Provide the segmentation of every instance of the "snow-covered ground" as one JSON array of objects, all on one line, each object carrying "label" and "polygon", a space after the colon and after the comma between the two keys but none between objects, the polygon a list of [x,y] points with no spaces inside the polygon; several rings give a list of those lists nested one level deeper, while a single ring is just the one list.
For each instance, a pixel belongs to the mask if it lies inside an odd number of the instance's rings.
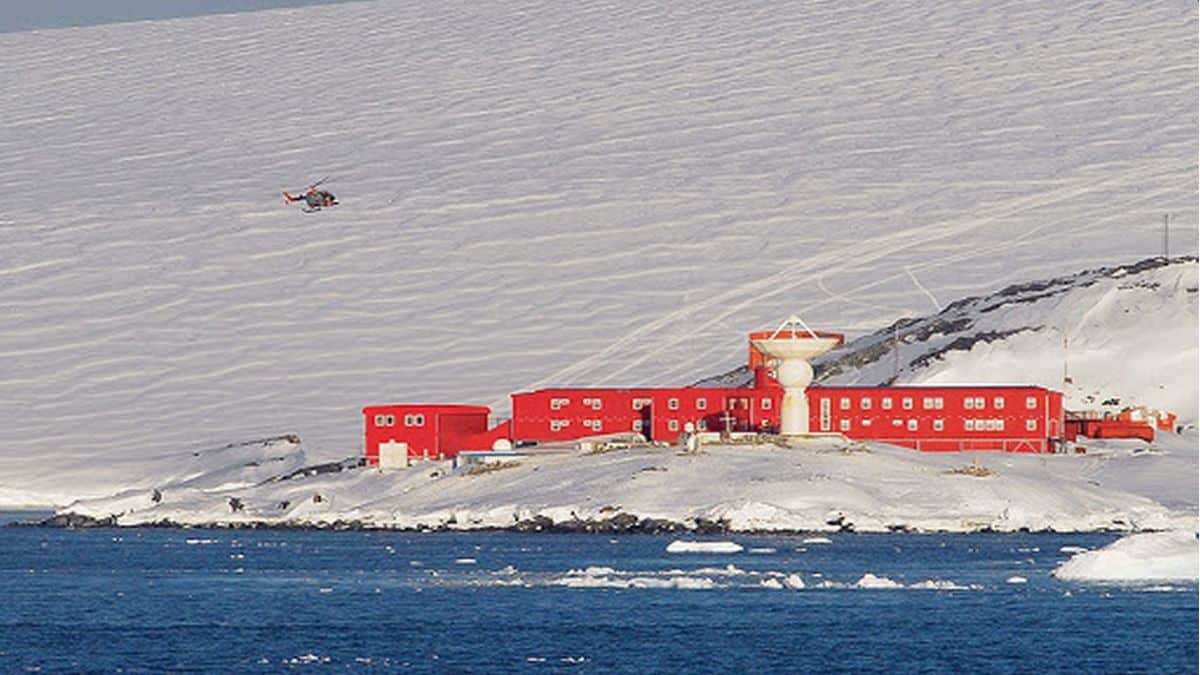
[{"label": "snow-covered ground", "polygon": [[[1197,434],[1192,431],[1159,448],[1153,456],[1110,454],[1111,477],[1098,482],[1092,458],[1075,455],[1044,456],[980,453],[978,461],[996,475],[979,477],[958,473],[976,458],[966,454],[930,454],[880,445],[846,447],[832,440],[799,450],[767,446],[706,446],[704,454],[688,455],[671,448],[637,448],[598,454],[585,452],[533,455],[484,473],[452,468],[449,462],[421,463],[409,469],[384,473],[367,467],[316,475],[299,474],[254,485],[231,483],[225,467],[230,457],[214,458],[214,474],[126,490],[111,497],[84,500],[65,506],[61,511],[132,525],[166,521],[192,525],[255,523],[321,526],[343,521],[370,527],[421,528],[504,528],[538,523],[570,526],[631,518],[633,522],[648,519],[692,527],[707,521],[735,531],[884,531],[1153,530],[1196,527]],[[1161,460],[1173,456],[1190,472],[1164,478],[1145,493],[1123,483],[1121,466]],[[254,455],[288,459],[300,451],[287,439],[271,443],[269,451],[247,445]],[[1160,489],[1182,491],[1192,486],[1191,504],[1168,508],[1154,500]]]},{"label": "snow-covered ground", "polygon": [[1130,535],[1098,550],[1078,553],[1055,570],[1054,575],[1063,579],[1082,581],[1131,582],[1183,580],[1196,582],[1200,577],[1200,541],[1195,528],[1181,530]]}]

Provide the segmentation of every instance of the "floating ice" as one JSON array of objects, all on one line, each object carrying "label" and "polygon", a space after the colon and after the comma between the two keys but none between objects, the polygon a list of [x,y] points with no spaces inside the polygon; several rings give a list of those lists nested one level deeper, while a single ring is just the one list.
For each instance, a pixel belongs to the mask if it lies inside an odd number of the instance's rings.
[{"label": "floating ice", "polygon": [[760,547],[758,548],[751,548],[747,550],[748,553],[753,554],[773,554],[777,552],[777,548],[765,547]]},{"label": "floating ice", "polygon": [[463,558],[458,558],[455,560],[455,564],[464,565],[472,565],[477,563],[477,560],[475,558],[465,557]]},{"label": "floating ice", "polygon": [[760,581],[759,585],[764,588],[775,590],[781,590],[784,588],[784,584],[777,579],[773,578],[768,578]]},{"label": "floating ice", "polygon": [[855,583],[855,587],[870,589],[896,589],[903,588],[903,585],[886,577],[878,577],[871,573],[867,573]]},{"label": "floating ice", "polygon": [[1097,550],[1078,553],[1058,567],[1053,573],[1057,578],[1084,581],[1110,581],[1121,582],[1187,580],[1196,581],[1200,576],[1200,543],[1195,532],[1187,529],[1163,532],[1137,534],[1125,537]]},{"label": "floating ice", "polygon": [[794,590],[799,590],[805,588],[805,583],[802,578],[797,574],[793,573],[786,576],[783,580],[783,584],[788,588]]},{"label": "floating ice", "polygon": [[1006,583],[1013,584],[1024,584],[1028,582],[1028,579],[1022,576],[1015,575],[1006,579]]},{"label": "floating ice", "polygon": [[745,550],[742,546],[734,542],[724,541],[710,542],[675,540],[668,545],[666,549],[667,553],[737,553]]},{"label": "floating ice", "polygon": [[807,544],[831,544],[833,543],[831,539],[824,537],[811,537],[802,540],[802,543]]}]

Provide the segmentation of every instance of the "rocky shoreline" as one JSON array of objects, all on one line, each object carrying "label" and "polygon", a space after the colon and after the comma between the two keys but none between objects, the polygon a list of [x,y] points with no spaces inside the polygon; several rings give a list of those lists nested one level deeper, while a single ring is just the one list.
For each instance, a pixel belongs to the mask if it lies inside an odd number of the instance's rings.
[{"label": "rocky shoreline", "polygon": [[[852,522],[830,521],[825,529],[797,529],[745,530],[731,528],[729,521],[698,518],[685,522],[654,518],[640,518],[632,514],[622,513],[600,520],[584,520],[556,521],[541,515],[519,521],[508,527],[457,527],[454,521],[437,525],[397,526],[358,520],[341,520],[312,522],[290,521],[228,521],[197,524],[176,522],[169,519],[122,525],[116,516],[98,518],[72,513],[63,513],[41,520],[8,523],[7,527],[66,529],[134,529],[257,530],[308,531],[379,531],[433,533],[442,532],[506,532],[560,534],[645,534],[785,536],[857,532]],[[866,533],[902,533],[921,534],[944,533],[1061,533],[1053,528],[1000,530],[985,526],[967,530],[927,530],[905,526],[891,526],[884,532],[871,531]],[[1128,533],[1132,531],[1158,531],[1114,527],[1090,530],[1099,533]]]}]

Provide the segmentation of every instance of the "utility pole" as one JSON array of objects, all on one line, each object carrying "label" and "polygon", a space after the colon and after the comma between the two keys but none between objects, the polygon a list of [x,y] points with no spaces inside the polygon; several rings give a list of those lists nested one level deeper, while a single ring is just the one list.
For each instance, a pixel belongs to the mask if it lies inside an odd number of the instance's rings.
[{"label": "utility pole", "polygon": [[899,332],[898,325],[894,325],[893,332],[894,371],[893,378],[893,384],[897,382],[900,366],[900,351]]},{"label": "utility pole", "polygon": [[1169,227],[1170,213],[1165,213],[1163,220],[1163,256],[1164,260],[1169,260]]}]

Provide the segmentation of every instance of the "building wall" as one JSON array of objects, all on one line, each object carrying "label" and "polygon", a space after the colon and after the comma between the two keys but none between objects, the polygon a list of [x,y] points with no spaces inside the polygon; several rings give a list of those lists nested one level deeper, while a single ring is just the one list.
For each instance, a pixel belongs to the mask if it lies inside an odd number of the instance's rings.
[{"label": "building wall", "polygon": [[491,449],[490,440],[486,448],[474,448],[474,438],[486,435],[489,409],[481,406],[437,405],[418,404],[374,406],[364,408],[365,454],[369,464],[378,464],[380,444],[392,441],[408,444],[408,457],[412,459],[427,459],[450,458],[463,449]]},{"label": "building wall", "polygon": [[877,440],[925,451],[995,450],[1014,452],[1049,452],[1062,436],[1061,394],[1039,387],[873,387],[869,388],[815,387],[808,390],[810,409],[810,429],[815,432],[841,433],[855,440]]}]

